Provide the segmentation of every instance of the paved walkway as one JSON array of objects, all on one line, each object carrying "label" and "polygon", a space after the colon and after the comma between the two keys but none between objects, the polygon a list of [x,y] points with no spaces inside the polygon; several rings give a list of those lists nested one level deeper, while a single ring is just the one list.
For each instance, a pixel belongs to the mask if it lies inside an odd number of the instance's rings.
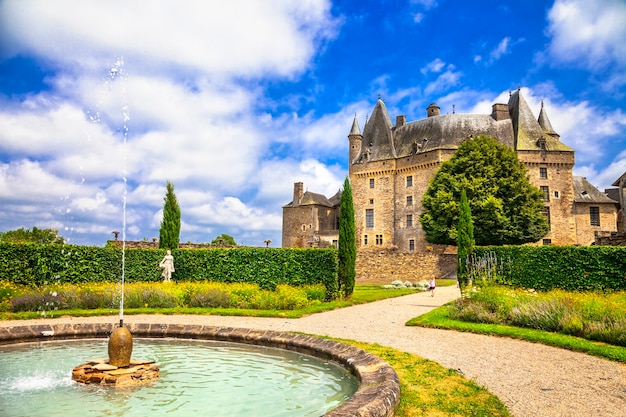
[{"label": "paved walkway", "polygon": [[[457,297],[459,289],[452,287],[439,287],[434,298],[428,293],[420,293],[312,315],[299,319],[205,316],[126,315],[124,319],[126,323],[157,322],[199,324],[302,332],[362,341],[389,346],[433,360],[448,368],[457,370],[485,387],[501,399],[516,417],[575,417],[579,416],[626,417],[626,365],[597,358],[584,354],[517,340],[443,330],[404,326],[409,319],[429,311]],[[55,323],[104,322],[118,322],[118,316],[54,319]],[[25,325],[25,321],[0,321],[0,326]]]}]

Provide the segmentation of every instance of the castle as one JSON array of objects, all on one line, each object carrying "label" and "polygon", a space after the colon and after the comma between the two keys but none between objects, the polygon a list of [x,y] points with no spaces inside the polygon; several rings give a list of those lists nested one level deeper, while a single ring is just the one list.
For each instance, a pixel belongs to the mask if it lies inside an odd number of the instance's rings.
[{"label": "castle", "polygon": [[[449,159],[463,141],[482,135],[492,136],[501,143],[513,148],[526,167],[530,181],[542,190],[544,195],[544,213],[550,225],[550,231],[538,244],[551,245],[588,245],[593,243],[596,232],[613,232],[617,230],[618,202],[598,190],[584,178],[573,176],[574,150],[562,142],[552,127],[543,103],[539,116],[535,117],[519,89],[510,93],[509,102],[493,104],[491,114],[441,114],[439,107],[434,103],[427,106],[425,118],[408,123],[404,115],[396,116],[394,125],[383,101],[379,98],[362,131],[355,116],[348,138],[349,142],[349,174],[354,201],[358,256],[362,260],[384,251],[400,254],[432,255],[436,258],[424,268],[441,272],[451,266],[441,266],[441,254],[450,253],[450,248],[428,243],[419,221],[422,210],[421,200],[430,180],[443,162]],[[317,201],[310,200],[309,208],[316,207],[318,220],[314,219],[315,213],[309,210],[311,222],[285,222],[285,218],[295,217],[288,212],[308,201],[299,197],[298,182],[294,191],[294,201],[283,207],[283,247],[304,246],[293,235],[309,230],[314,242],[323,240],[322,235],[336,234],[336,230],[321,230],[322,225],[336,227],[335,222],[323,220],[324,216],[337,217],[338,207],[333,201],[311,194]],[[408,257],[403,262],[415,265]],[[363,269],[371,269],[373,265],[369,264]]]}]

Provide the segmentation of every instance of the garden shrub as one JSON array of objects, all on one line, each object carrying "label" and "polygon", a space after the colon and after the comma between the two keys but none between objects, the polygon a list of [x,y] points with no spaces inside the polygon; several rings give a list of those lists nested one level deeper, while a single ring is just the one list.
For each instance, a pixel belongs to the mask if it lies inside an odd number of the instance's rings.
[{"label": "garden shrub", "polygon": [[499,284],[515,287],[530,288],[542,291],[558,288],[571,291],[608,290],[626,290],[626,247],[591,246],[589,247],[563,246],[491,246],[489,247],[475,247],[470,263],[474,268],[474,277],[482,277],[493,278]]},{"label": "garden shrub", "polygon": [[[242,282],[257,284],[263,289],[274,290],[281,284],[299,286],[324,284],[326,300],[336,299],[338,295],[337,266],[337,252],[335,248],[314,249],[270,248],[243,248],[176,249],[172,252],[175,258],[176,272],[172,278],[176,281],[210,281],[231,283]],[[117,282],[121,280],[122,250],[111,247],[92,247],[68,245],[19,244],[0,242],[0,280],[16,284],[41,286],[53,283]],[[163,256],[163,251],[154,249],[125,249],[125,282],[161,282],[158,264]]]}]

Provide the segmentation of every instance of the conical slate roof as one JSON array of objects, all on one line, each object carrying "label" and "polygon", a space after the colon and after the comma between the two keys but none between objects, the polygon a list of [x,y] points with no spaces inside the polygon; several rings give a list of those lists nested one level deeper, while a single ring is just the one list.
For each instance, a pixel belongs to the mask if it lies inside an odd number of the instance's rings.
[{"label": "conical slate roof", "polygon": [[543,130],[546,133],[550,135],[558,135],[554,130],[547,115],[547,113],[544,108],[543,99],[541,103],[541,108],[538,120],[538,122],[540,126]]},{"label": "conical slate roof", "polygon": [[360,136],[362,135],[356,114],[355,115],[353,122],[352,127],[350,131],[349,136],[357,135]]},{"label": "conical slate roof", "polygon": [[393,125],[391,119],[384,103],[380,98],[377,103],[369,119],[365,125],[363,135],[365,139],[361,146],[362,152],[369,152],[368,160],[377,160],[392,159],[396,157],[393,142],[392,129]]},{"label": "conical slate roof", "polygon": [[[515,137],[515,149],[533,151],[543,149],[550,151],[568,151],[573,152],[573,149],[559,141],[556,137],[549,135],[535,118],[530,108],[519,89],[512,93],[508,104]],[[544,118],[548,125],[547,115],[544,113]]]}]

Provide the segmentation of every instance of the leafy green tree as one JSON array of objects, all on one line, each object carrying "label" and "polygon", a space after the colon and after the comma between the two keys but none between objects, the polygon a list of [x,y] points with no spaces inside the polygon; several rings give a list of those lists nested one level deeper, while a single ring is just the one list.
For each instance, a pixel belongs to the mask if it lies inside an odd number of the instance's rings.
[{"label": "leafy green tree", "polygon": [[236,246],[238,246],[237,245],[233,237],[227,234],[223,233],[215,238],[211,243],[213,245]]},{"label": "leafy green tree", "polygon": [[174,184],[168,180],[166,183],[166,193],[164,200],[163,219],[160,226],[159,248],[168,249],[176,249],[179,247],[180,237],[181,213],[174,191]]},{"label": "leafy green tree", "polygon": [[342,291],[345,298],[349,298],[352,294],[354,289],[356,272],[356,237],[353,199],[350,182],[346,176],[340,202],[339,224],[338,253],[338,272],[339,290]]},{"label": "leafy green tree", "polygon": [[467,258],[472,253],[474,244],[474,238],[472,217],[471,210],[467,197],[465,189],[463,189],[461,193],[461,197],[459,205],[459,219],[457,224],[458,250],[457,277],[460,287],[463,288],[467,283]]},{"label": "leafy green tree", "polygon": [[55,229],[40,229],[33,226],[32,230],[22,228],[1,233],[0,234],[0,242],[21,243],[57,244],[65,244],[64,238],[58,235],[59,231]]},{"label": "leafy green tree", "polygon": [[459,214],[459,201],[461,190],[466,189],[473,220],[475,241],[477,245],[523,244],[540,240],[550,229],[543,212],[542,192],[529,181],[524,164],[518,159],[514,150],[492,138],[487,136],[480,136],[462,143],[451,159],[444,162],[431,180],[422,200],[423,212],[419,218],[429,242],[443,244],[457,244],[457,225]]}]

